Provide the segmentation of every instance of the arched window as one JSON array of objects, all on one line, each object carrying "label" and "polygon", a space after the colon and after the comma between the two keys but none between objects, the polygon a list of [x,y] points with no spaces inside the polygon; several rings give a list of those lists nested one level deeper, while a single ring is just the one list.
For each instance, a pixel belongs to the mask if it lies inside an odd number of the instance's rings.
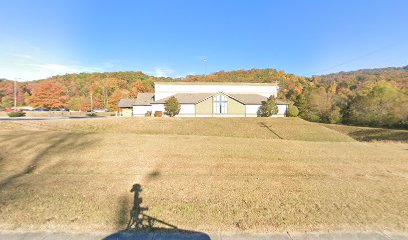
[{"label": "arched window", "polygon": [[226,114],[228,111],[228,98],[224,95],[217,95],[213,97],[213,113],[216,114]]}]

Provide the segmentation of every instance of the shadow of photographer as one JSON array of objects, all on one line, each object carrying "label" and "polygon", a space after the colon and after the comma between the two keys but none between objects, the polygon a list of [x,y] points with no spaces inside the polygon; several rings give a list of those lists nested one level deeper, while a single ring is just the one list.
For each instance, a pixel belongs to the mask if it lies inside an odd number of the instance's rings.
[{"label": "shadow of photographer", "polygon": [[130,218],[126,228],[126,230],[136,229],[134,230],[140,229],[153,230],[155,229],[154,225],[158,223],[165,226],[166,228],[171,229],[179,229],[175,226],[158,219],[145,214],[146,211],[148,211],[148,207],[142,207],[141,205],[143,201],[143,200],[140,196],[142,189],[140,184],[134,184],[131,190],[134,194],[134,199],[133,206],[130,212]]},{"label": "shadow of photographer", "polygon": [[153,239],[176,239],[203,240],[210,240],[210,237],[205,233],[181,229],[174,225],[168,223],[164,221],[153,217],[146,214],[148,207],[142,207],[143,200],[141,197],[142,188],[140,184],[134,184],[130,191],[133,192],[133,204],[132,208],[130,212],[130,218],[128,222],[125,230],[114,233],[104,238],[107,240],[134,239],[148,240]]}]

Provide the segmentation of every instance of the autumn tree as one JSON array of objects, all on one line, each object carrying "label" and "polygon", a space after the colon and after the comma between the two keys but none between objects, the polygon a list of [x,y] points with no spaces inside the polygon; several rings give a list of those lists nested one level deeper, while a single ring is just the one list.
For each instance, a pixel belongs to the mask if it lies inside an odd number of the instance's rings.
[{"label": "autumn tree", "polygon": [[149,87],[144,84],[143,83],[143,82],[139,80],[134,82],[130,84],[130,93],[129,97],[134,98],[136,98],[138,93],[140,92],[144,93],[145,92],[149,92],[153,90],[149,88]]},{"label": "autumn tree", "polygon": [[349,104],[345,117],[345,122],[353,124],[375,126],[400,127],[408,127],[408,95],[397,87],[384,81],[381,81],[377,83],[364,86],[357,95],[352,98]]},{"label": "autumn tree", "polygon": [[326,89],[322,87],[318,88],[314,88],[307,92],[304,96],[297,98],[295,104],[300,110],[301,117],[307,120],[318,122],[333,123],[337,123],[341,121],[341,114],[340,109],[337,105],[335,94],[326,91]]},{"label": "autumn tree", "polygon": [[63,90],[63,88],[56,83],[52,81],[41,81],[35,85],[35,86],[32,90],[32,94],[30,98],[30,104],[34,107],[43,107],[52,109],[57,108],[63,108],[67,107],[68,98]]},{"label": "autumn tree", "polygon": [[[5,107],[12,107],[14,104],[14,81],[0,81],[0,106]],[[20,82],[17,82],[16,85],[17,93],[16,100],[17,106],[22,106],[25,104],[24,97],[25,97],[24,84]]]},{"label": "autumn tree", "polygon": [[120,100],[120,99],[124,98],[124,97],[129,95],[129,91],[127,90],[120,89],[116,89],[111,95],[109,98],[109,102],[111,103],[108,109],[111,111],[117,111],[118,109],[118,104]]}]

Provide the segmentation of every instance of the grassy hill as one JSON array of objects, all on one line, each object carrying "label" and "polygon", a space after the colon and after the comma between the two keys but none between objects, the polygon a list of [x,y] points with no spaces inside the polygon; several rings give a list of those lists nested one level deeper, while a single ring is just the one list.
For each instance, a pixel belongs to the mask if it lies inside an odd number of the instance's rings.
[{"label": "grassy hill", "polygon": [[406,179],[407,175],[408,145],[403,143],[358,142],[343,133],[297,119],[113,119],[30,121],[9,122],[0,124],[0,229],[31,229],[105,231],[111,229],[123,229],[128,221],[133,201],[132,185],[138,182],[142,187],[142,206],[149,208],[147,214],[183,229],[215,231],[286,231],[380,229],[408,230],[408,215]]},{"label": "grassy hill", "polygon": [[4,123],[14,125],[14,128],[31,128],[63,131],[86,132],[125,133],[164,135],[185,135],[208,136],[231,137],[292,140],[313,141],[347,142],[354,141],[352,138],[333,130],[322,127],[316,123],[307,122],[299,118],[198,118],[135,118],[112,118],[108,119],[98,119],[55,121],[32,121],[22,122],[20,127],[20,122]]},{"label": "grassy hill", "polygon": [[338,125],[330,124],[321,124],[321,125],[347,135],[358,141],[395,141],[408,142],[408,130],[401,130],[381,128],[360,127],[356,126]]}]

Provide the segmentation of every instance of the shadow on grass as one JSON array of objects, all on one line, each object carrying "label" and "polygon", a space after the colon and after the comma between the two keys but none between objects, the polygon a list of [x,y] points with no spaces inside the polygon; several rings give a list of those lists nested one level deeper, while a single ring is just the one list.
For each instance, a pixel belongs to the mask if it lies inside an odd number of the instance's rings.
[{"label": "shadow on grass", "polygon": [[408,131],[401,130],[379,129],[363,129],[348,133],[351,137],[359,141],[401,141],[408,142]]},{"label": "shadow on grass", "polygon": [[[140,196],[142,189],[140,184],[134,184],[131,190],[134,195],[133,202],[133,206],[130,212],[130,217],[125,230],[114,233],[104,238],[105,240],[136,239],[146,240],[155,239],[179,239],[202,240],[208,240],[211,238],[205,233],[181,229],[174,225],[148,215],[144,212],[148,211],[148,207],[142,207],[142,199]],[[126,215],[128,203],[125,197],[120,200],[121,208],[118,214],[120,214],[118,224],[122,224],[124,225],[126,217],[123,217]]]},{"label": "shadow on grass", "polygon": [[279,135],[274,131],[273,130],[273,129],[264,122],[259,122],[259,126],[265,128],[271,132],[280,139],[282,139],[284,138]]},{"label": "shadow on grass", "polygon": [[[43,149],[38,152],[33,156],[28,164],[21,170],[17,173],[10,176],[0,181],[0,190],[5,188],[19,178],[34,172],[38,166],[44,159],[48,155],[54,153],[63,154],[74,149],[77,150],[80,148],[85,148],[96,142],[92,141],[84,141],[84,137],[88,134],[68,133],[58,133],[51,136],[47,136],[45,139],[35,135],[27,134],[23,139],[24,134],[17,134],[8,138],[9,141],[14,141],[13,144],[18,151],[24,153],[24,149],[28,149],[38,144],[44,144],[44,140],[46,141],[47,146]],[[6,159],[5,156],[1,156],[0,163]]]}]

